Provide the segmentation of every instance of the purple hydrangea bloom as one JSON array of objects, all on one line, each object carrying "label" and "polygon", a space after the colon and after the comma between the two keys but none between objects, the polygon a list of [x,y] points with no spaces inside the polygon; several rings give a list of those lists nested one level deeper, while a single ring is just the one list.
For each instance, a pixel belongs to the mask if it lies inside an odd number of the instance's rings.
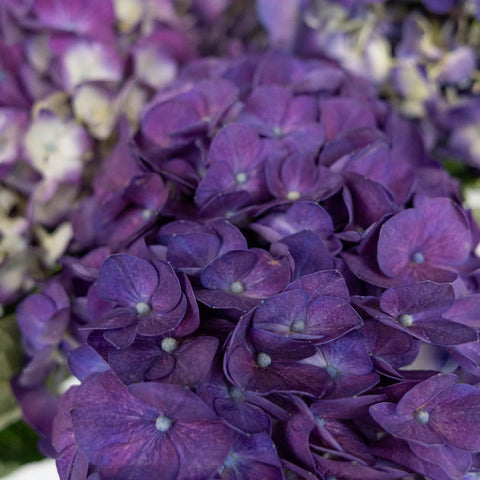
[{"label": "purple hydrangea bloom", "polygon": [[267,196],[265,181],[264,164],[265,160],[271,152],[269,145],[262,141],[252,128],[239,124],[233,124],[225,127],[216,135],[209,152],[208,162],[210,166],[197,188],[195,200],[201,206],[216,196],[227,193],[244,192],[248,194],[249,203],[254,203],[266,200]]},{"label": "purple hydrangea bloom", "polygon": [[170,336],[166,336],[159,340],[141,337],[128,347],[119,350],[114,348],[109,352],[108,362],[112,369],[125,384],[136,383],[146,380],[152,380],[194,387],[207,375],[218,347],[218,340],[213,337],[203,336],[181,339]]},{"label": "purple hydrangea bloom", "polygon": [[380,313],[367,306],[361,306],[372,316],[386,325],[403,331],[426,342],[442,345],[456,345],[474,341],[478,338],[476,331],[465,325],[450,320],[442,316],[452,305],[454,298],[454,292],[450,284],[438,284],[429,281],[393,287],[387,290],[380,296]]},{"label": "purple hydrangea bloom", "polygon": [[428,280],[440,282],[454,281],[456,268],[466,260],[471,248],[471,236],[464,214],[450,200],[443,198],[424,200],[416,208],[404,210],[390,219],[382,226],[378,241],[378,264],[384,274],[392,278],[398,278],[405,282]]},{"label": "purple hydrangea bloom", "polygon": [[438,374],[420,383],[403,396],[397,405],[388,402],[375,405],[370,408],[370,413],[377,422],[390,433],[398,437],[423,445],[441,445],[445,443],[457,448],[469,451],[478,451],[480,447],[480,435],[475,426],[478,422],[478,418],[480,395],[478,389],[470,385],[456,383],[458,379],[455,375],[443,374]]},{"label": "purple hydrangea bloom", "polygon": [[197,275],[211,260],[231,250],[247,249],[247,244],[244,236],[235,226],[226,220],[218,219],[202,225],[196,222],[186,221],[171,222],[160,228],[158,236],[160,241],[167,244],[166,260],[179,270],[191,275]]},{"label": "purple hydrangea bloom", "polygon": [[192,392],[181,386],[156,383],[138,383],[125,387],[110,371],[92,377],[79,388],[73,400],[72,418],[73,432],[77,443],[90,462],[97,466],[103,478],[122,480],[137,479],[154,476],[161,468],[163,479],[173,479],[209,478],[224,460],[233,445],[233,434],[206,404]]},{"label": "purple hydrangea bloom", "polygon": [[183,334],[195,330],[198,324],[198,312],[187,315],[187,309],[189,301],[186,294],[182,292],[182,286],[171,266],[166,263],[158,261],[153,265],[149,262],[140,258],[126,254],[118,254],[108,257],[101,267],[94,287],[97,295],[102,299],[112,303],[115,308],[108,308],[104,315],[85,326],[90,329],[97,328],[105,330],[104,337],[117,347],[126,347],[133,342],[137,333],[148,336],[163,335],[179,329],[181,321],[186,323],[182,326]]},{"label": "purple hydrangea bloom", "polygon": [[291,272],[286,257],[275,258],[262,249],[251,249],[249,250],[233,250],[213,260],[202,270],[201,277],[202,286],[207,289],[197,291],[196,295],[199,300],[208,305],[215,308],[232,308],[246,312],[259,303],[262,299],[279,292],[289,283]]}]

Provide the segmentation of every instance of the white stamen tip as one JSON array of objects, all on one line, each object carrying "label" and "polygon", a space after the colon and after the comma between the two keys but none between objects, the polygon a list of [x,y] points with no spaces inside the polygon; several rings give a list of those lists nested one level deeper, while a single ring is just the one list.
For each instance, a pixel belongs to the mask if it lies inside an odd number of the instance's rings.
[{"label": "white stamen tip", "polygon": [[263,352],[262,352],[257,355],[256,362],[259,367],[264,368],[268,367],[271,363],[272,362],[271,357],[267,354]]},{"label": "white stamen tip", "polygon": [[402,325],[406,327],[410,327],[413,323],[413,319],[412,315],[406,314],[402,314],[402,315],[398,317],[398,322]]},{"label": "white stamen tip", "polygon": [[305,329],[305,322],[301,319],[295,319],[292,323],[290,327],[290,330],[295,333],[303,333]]},{"label": "white stamen tip", "polygon": [[426,425],[428,423],[429,419],[429,413],[423,410],[417,410],[414,415],[416,420],[422,425]]},{"label": "white stamen tip", "polygon": [[139,315],[143,315],[149,313],[151,310],[150,306],[148,303],[144,302],[140,302],[136,304],[136,310]]},{"label": "white stamen tip", "polygon": [[178,345],[178,343],[176,339],[172,337],[167,337],[163,339],[162,340],[161,344],[161,348],[164,352],[168,353],[171,353],[177,349]]},{"label": "white stamen tip", "polygon": [[243,172],[242,172],[235,174],[235,180],[237,184],[241,184],[245,183],[247,179],[247,175]]},{"label": "white stamen tip", "polygon": [[415,252],[415,253],[411,255],[411,262],[415,263],[416,264],[422,264],[425,260],[424,255],[420,252]]},{"label": "white stamen tip", "polygon": [[172,420],[167,417],[164,415],[160,415],[156,420],[155,425],[156,429],[160,431],[165,432],[169,430],[172,424]]},{"label": "white stamen tip", "polygon": [[291,201],[295,201],[299,199],[301,195],[300,196],[300,192],[296,191],[289,191],[287,195],[287,199]]},{"label": "white stamen tip", "polygon": [[234,281],[230,286],[230,292],[238,294],[243,293],[244,289],[242,282],[238,281]]}]

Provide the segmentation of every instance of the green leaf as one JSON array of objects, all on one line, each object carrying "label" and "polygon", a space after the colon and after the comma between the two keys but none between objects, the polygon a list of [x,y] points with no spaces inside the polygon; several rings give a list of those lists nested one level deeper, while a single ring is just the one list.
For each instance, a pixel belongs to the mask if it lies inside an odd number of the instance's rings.
[{"label": "green leaf", "polygon": [[37,446],[39,438],[35,431],[22,421],[17,421],[8,428],[0,432],[0,478],[15,470],[22,465],[26,463],[40,460],[45,457],[39,451]]},{"label": "green leaf", "polygon": [[20,339],[20,334],[14,315],[9,315],[0,319],[0,381],[4,380],[8,380],[17,373],[19,372],[23,364],[23,354]]}]

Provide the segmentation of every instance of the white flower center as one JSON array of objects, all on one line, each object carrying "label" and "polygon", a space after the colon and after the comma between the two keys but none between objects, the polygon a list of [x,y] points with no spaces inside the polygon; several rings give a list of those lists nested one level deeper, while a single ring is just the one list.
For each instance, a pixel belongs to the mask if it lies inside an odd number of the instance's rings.
[{"label": "white flower center", "polygon": [[295,201],[299,199],[301,195],[300,196],[300,192],[296,191],[289,191],[287,195],[287,199],[291,201]]},{"label": "white flower center", "polygon": [[247,178],[247,177],[246,173],[242,172],[235,174],[235,180],[237,184],[242,184],[246,182]]},{"label": "white flower center", "polygon": [[332,365],[328,365],[326,368],[326,370],[330,378],[332,378],[332,379],[336,377],[338,373],[337,369],[333,366]]},{"label": "white flower center", "polygon": [[157,418],[155,424],[156,429],[160,431],[165,432],[169,430],[172,424],[172,420],[164,415],[163,414],[158,417]]},{"label": "white flower center", "polygon": [[295,319],[292,323],[290,327],[290,330],[295,333],[303,333],[305,329],[305,322],[301,319]]},{"label": "white flower center", "polygon": [[271,363],[272,362],[271,357],[267,354],[263,352],[262,352],[257,355],[256,362],[259,367],[264,368],[268,367]]},{"label": "white flower center", "polygon": [[135,308],[136,308],[137,313],[140,315],[148,314],[151,310],[151,308],[149,304],[145,302],[140,302],[138,303],[137,303]]},{"label": "white flower center", "polygon": [[232,398],[241,398],[243,397],[243,393],[241,389],[232,386],[229,390],[229,396]]},{"label": "white flower center", "polygon": [[244,292],[244,287],[241,281],[235,281],[233,282],[232,282],[229,288],[232,293],[240,294]]},{"label": "white flower center", "polygon": [[161,348],[164,352],[168,353],[171,353],[177,349],[178,345],[178,343],[176,339],[172,337],[167,337],[163,339],[162,340],[161,344]]},{"label": "white flower center", "polygon": [[412,254],[410,258],[411,262],[417,264],[422,264],[425,260],[424,255],[420,252],[416,252]]},{"label": "white flower center", "polygon": [[429,413],[423,410],[419,410],[414,413],[415,420],[416,419],[421,425],[425,425],[428,423],[429,419]]},{"label": "white flower center", "polygon": [[402,325],[406,327],[410,327],[413,323],[413,319],[412,315],[406,314],[402,314],[402,315],[398,317],[398,322]]}]

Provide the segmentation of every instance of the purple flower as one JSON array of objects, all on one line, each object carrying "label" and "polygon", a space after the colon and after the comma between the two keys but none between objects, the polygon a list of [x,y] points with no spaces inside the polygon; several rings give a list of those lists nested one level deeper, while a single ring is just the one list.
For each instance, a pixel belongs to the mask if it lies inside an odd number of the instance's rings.
[{"label": "purple flower", "polygon": [[141,382],[145,380],[152,380],[193,387],[197,386],[209,371],[218,346],[218,341],[215,337],[201,336],[190,338],[177,338],[170,336],[166,336],[161,339],[141,337],[128,347],[121,349],[112,348],[109,353],[108,362],[112,369],[125,384]]},{"label": "purple flower", "polygon": [[326,210],[319,204],[312,202],[295,202],[285,211],[274,211],[249,226],[256,232],[260,234],[263,238],[271,243],[279,241],[289,236],[304,230],[310,230],[321,238],[330,251],[334,254],[338,252],[342,247],[341,243],[334,235],[334,227],[332,219]]},{"label": "purple flower", "polygon": [[200,385],[198,391],[199,396],[218,414],[220,418],[234,429],[245,434],[252,434],[270,431],[272,424],[270,414],[283,419],[287,414],[285,411],[264,397],[256,393],[236,387],[226,380],[221,370],[217,365],[213,365],[209,374]]},{"label": "purple flower", "polygon": [[205,290],[196,291],[196,297],[204,303],[213,308],[231,308],[246,312],[259,303],[262,299],[279,292],[289,283],[291,274],[288,262],[285,257],[275,258],[262,249],[251,249],[247,250],[233,250],[213,260],[201,271],[201,282]]},{"label": "purple flower", "polygon": [[465,325],[450,320],[442,316],[452,304],[454,299],[454,292],[450,284],[438,284],[429,281],[425,282],[405,285],[388,289],[380,296],[380,305],[381,313],[370,307],[362,305],[362,308],[376,319],[389,326],[403,331],[426,342],[441,345],[455,345],[474,341],[478,338],[476,331]]},{"label": "purple flower", "polygon": [[213,480],[236,480],[261,478],[263,480],[284,480],[280,459],[270,436],[268,433],[259,433],[246,436],[239,434],[235,434],[233,445],[223,464],[215,475],[210,478]]},{"label": "purple flower", "polygon": [[107,258],[100,269],[97,280],[94,286],[96,293],[101,299],[111,302],[112,307],[107,307],[104,315],[85,326],[90,329],[96,328],[107,331],[103,334],[112,344],[120,348],[130,345],[134,340],[137,333],[149,336],[171,334],[182,329],[184,335],[195,330],[198,324],[198,314],[195,310],[188,312],[187,308],[191,302],[183,292],[181,284],[171,266],[166,263],[158,261],[154,265],[143,259],[127,254],[116,254]]},{"label": "purple flower", "polygon": [[238,387],[265,395],[274,392],[294,392],[317,396],[323,393],[327,385],[328,374],[322,365],[302,360],[309,355],[309,351],[287,343],[285,349],[272,348],[267,339],[250,331],[251,315],[247,315],[241,318],[229,340],[227,352],[224,361],[224,370],[227,377]]},{"label": "purple flower", "polygon": [[439,282],[451,281],[456,278],[456,268],[466,260],[471,248],[471,235],[464,215],[458,207],[447,198],[437,198],[423,201],[415,208],[405,210],[395,215],[382,226],[378,241],[378,264],[382,272],[390,278],[397,278],[405,283],[414,281],[431,280]]},{"label": "purple flower", "polygon": [[464,384],[457,384],[458,376],[449,374],[438,374],[414,387],[404,395],[397,405],[388,402],[376,404],[370,408],[370,413],[377,422],[388,432],[398,437],[426,446],[447,444],[453,447],[469,451],[478,451],[480,447],[480,435],[478,431],[480,393],[478,389],[470,385]]},{"label": "purple flower", "polygon": [[285,342],[289,341],[301,350],[303,342],[309,345],[327,343],[345,334],[354,329],[360,328],[362,323],[360,317],[346,301],[340,298],[329,296],[322,296],[310,302],[308,294],[304,291],[290,289],[285,292],[268,298],[261,303],[255,311],[252,322],[252,327],[270,338],[272,349],[277,339],[279,352],[286,347]]},{"label": "purple flower", "polygon": [[270,146],[261,140],[251,127],[239,124],[233,124],[225,127],[215,136],[210,149],[208,158],[209,168],[197,188],[195,198],[196,204],[203,205],[216,196],[236,192],[246,192],[250,204],[266,200],[268,196],[266,189],[264,167],[265,160],[271,152]]},{"label": "purple flower", "polygon": [[71,415],[71,411],[76,393],[79,387],[76,386],[69,389],[59,401],[57,414],[54,420],[53,426],[52,443],[57,453],[56,460],[57,469],[61,480],[66,480],[70,478],[77,478],[83,480],[87,477],[88,467],[88,460],[84,453],[79,449],[74,436]]},{"label": "purple flower", "polygon": [[[282,138],[292,133],[306,130],[316,134],[315,142],[318,148],[323,142],[323,133],[317,122],[318,112],[316,103],[312,97],[298,95],[294,97],[288,89],[277,85],[271,86],[262,86],[255,89],[246,101],[245,108],[240,115],[239,121],[254,127],[262,136],[269,138]],[[276,101],[272,102],[273,97]]]},{"label": "purple flower", "polygon": [[174,480],[197,478],[209,478],[221,465],[232,447],[233,433],[195,394],[182,386],[151,383],[132,384],[127,388],[110,372],[104,372],[89,379],[78,389],[73,400],[72,421],[74,436],[79,446],[90,462],[95,464],[104,479],[130,480],[154,477],[161,470],[162,478]]},{"label": "purple flower", "polygon": [[68,324],[70,312],[70,302],[64,289],[58,280],[53,280],[44,287],[42,292],[27,297],[17,308],[17,320],[23,335],[24,347],[31,356],[45,348],[58,345],[63,336]]},{"label": "purple flower", "polygon": [[232,224],[226,220],[216,219],[203,225],[196,222],[186,220],[168,223],[159,230],[158,237],[161,242],[167,244],[166,260],[179,270],[191,275],[197,275],[211,260],[231,250],[246,249],[247,243],[241,232]]},{"label": "purple flower", "polygon": [[341,188],[343,182],[340,175],[321,165],[317,165],[316,160],[316,155],[312,152],[307,150],[270,156],[265,166],[265,172],[268,188],[272,195],[281,200],[293,202],[299,200],[323,200],[331,196]]}]

